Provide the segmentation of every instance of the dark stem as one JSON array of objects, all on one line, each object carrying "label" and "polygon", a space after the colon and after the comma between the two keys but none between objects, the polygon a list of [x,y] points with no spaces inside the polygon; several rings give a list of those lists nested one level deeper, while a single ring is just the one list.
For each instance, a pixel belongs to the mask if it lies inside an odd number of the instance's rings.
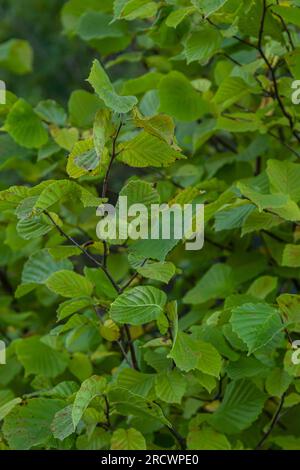
[{"label": "dark stem", "polygon": [[282,408],[284,403],[285,395],[284,393],[282,396],[278,407],[270,422],[268,430],[265,432],[263,436],[258,443],[255,448],[255,450],[260,449],[264,443],[270,435],[271,434],[279,419]]},{"label": "dark stem", "polygon": [[109,177],[112,166],[113,163],[116,157],[116,146],[117,140],[123,124],[121,120],[118,127],[118,128],[114,137],[113,136],[112,148],[112,152],[108,167],[104,178],[102,192],[102,198],[105,198],[107,193]]},{"label": "dark stem", "polygon": [[285,107],[282,100],[280,95],[276,76],[275,71],[273,67],[266,56],[263,49],[262,44],[264,32],[264,28],[265,20],[267,9],[266,0],[263,0],[263,9],[260,24],[258,43],[257,48],[261,56],[268,68],[270,73],[274,88],[275,97],[281,110],[283,114],[287,119],[289,123],[289,126],[295,138],[300,142],[300,138],[294,128],[294,122],[292,117]]},{"label": "dark stem", "polygon": [[129,326],[126,324],[124,324],[124,328],[126,335],[130,352],[131,356],[132,363],[132,367],[136,370],[139,370],[135,351],[131,336]]},{"label": "dark stem", "polygon": [[64,231],[54,220],[49,212],[45,210],[44,212],[46,216],[50,219],[53,224],[62,236],[66,238],[69,242],[77,247],[85,256],[96,264],[99,268],[103,270],[106,275],[115,289],[118,293],[120,292],[120,288],[114,280],[109,272],[106,267],[93,256],[74,239],[70,236],[64,232]]},{"label": "dark stem", "polygon": [[[294,51],[295,47],[289,30],[284,20],[279,14],[274,12],[271,10],[273,15],[274,15],[279,18],[284,29],[287,34],[292,51],[293,49]],[[279,0],[276,1],[277,5],[279,5]]]},{"label": "dark stem", "polygon": [[186,450],[186,442],[182,435],[172,426],[167,426],[167,427],[170,432],[176,439],[177,440],[181,450]]},{"label": "dark stem", "polygon": [[[122,339],[120,340],[116,340],[116,342],[118,345],[123,356],[123,357],[129,366],[130,368],[131,366],[131,364],[125,351],[125,349],[122,343]],[[93,305],[95,312],[97,315],[101,323],[103,324],[104,322],[102,316],[103,318],[103,313],[101,309],[95,305]]]},{"label": "dark stem", "polygon": [[111,427],[110,416],[110,408],[108,399],[106,395],[104,395],[105,407],[106,424],[109,429]]}]

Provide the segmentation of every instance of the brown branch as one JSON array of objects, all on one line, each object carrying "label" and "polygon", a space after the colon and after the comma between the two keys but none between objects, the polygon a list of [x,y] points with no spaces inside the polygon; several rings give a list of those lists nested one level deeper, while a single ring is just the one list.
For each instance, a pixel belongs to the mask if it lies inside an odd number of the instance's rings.
[{"label": "brown branch", "polygon": [[300,158],[300,154],[295,150],[288,144],[286,142],[282,142],[282,141],[277,135],[273,133],[269,130],[268,129],[268,134],[275,139],[281,142],[281,144],[296,156],[299,158]]},{"label": "brown branch", "polygon": [[121,120],[115,135],[113,138],[112,147],[112,152],[108,167],[104,178],[102,192],[102,198],[105,198],[108,189],[108,185],[109,177],[112,166],[113,163],[117,155],[116,150],[116,146],[117,140],[123,124],[122,120]]},{"label": "brown branch", "polygon": [[[130,360],[129,360],[124,347],[121,340],[116,340],[116,342],[118,345],[123,356],[123,357],[129,366],[130,368],[131,366]],[[104,323],[102,316],[103,314],[101,310],[95,305],[93,305],[93,307],[99,319],[102,324]]]},{"label": "brown branch", "polygon": [[[262,46],[264,31],[264,27],[266,14],[268,7],[265,0],[263,0],[263,8],[262,15],[260,23],[259,32],[258,43],[259,44],[255,45],[235,35],[232,37],[234,38],[245,45],[246,45],[255,49],[259,52],[267,67],[270,73],[274,89],[275,98],[280,108],[283,115],[288,121],[292,134],[300,144],[300,138],[297,132],[294,128],[295,124],[291,115],[286,109],[279,92],[279,89],[276,75],[275,70],[268,59],[265,54]],[[264,92],[268,95],[270,95],[268,91],[264,89],[264,88],[257,77],[255,77],[256,81],[257,81]],[[206,19],[209,23],[217,29],[219,30],[218,26],[208,18]],[[299,154],[292,150],[294,154],[296,154],[299,158]],[[286,24],[285,26],[286,30],[288,31]],[[291,42],[291,37],[289,34],[289,38]]]},{"label": "brown branch", "polygon": [[103,395],[105,403],[105,410],[106,424],[109,429],[111,427],[110,416],[110,407],[108,399],[106,395]]},{"label": "brown branch", "polygon": [[266,431],[256,446],[255,449],[256,450],[260,449],[268,438],[272,432],[278,421],[280,417],[280,415],[284,402],[285,396],[285,392],[282,396],[278,407],[270,422],[268,430]]},{"label": "brown branch", "polygon": [[186,442],[182,435],[173,427],[175,426],[167,426],[167,427],[171,434],[175,437],[179,444],[181,450],[186,450]]},{"label": "brown branch", "polygon": [[[295,48],[290,32],[283,18],[279,14],[274,12],[271,9],[272,14],[279,18],[284,29],[287,34],[290,45],[292,50],[296,49]],[[279,0],[276,1],[277,5],[279,5]]]},{"label": "brown branch", "polygon": [[270,62],[266,56],[262,46],[264,31],[265,18],[267,10],[266,0],[263,0],[263,9],[260,24],[258,42],[257,49],[259,52],[266,65],[269,70],[273,84],[274,88],[275,97],[281,110],[283,114],[289,122],[289,126],[295,138],[300,142],[300,138],[294,128],[294,122],[292,117],[286,109],[280,96],[278,84],[274,68],[273,67]]},{"label": "brown branch", "polygon": [[124,324],[124,328],[127,338],[129,348],[131,356],[132,363],[132,367],[136,370],[139,370],[135,351],[131,336],[129,326],[126,324]]},{"label": "brown branch", "polygon": [[63,229],[57,224],[48,211],[44,211],[45,214],[51,221],[61,235],[67,239],[70,243],[74,245],[90,260],[96,264],[99,268],[103,270],[107,277],[110,281],[112,285],[118,293],[120,293],[120,289],[116,282],[114,280],[109,272],[106,267],[93,256],[74,239],[72,237],[65,233]]}]

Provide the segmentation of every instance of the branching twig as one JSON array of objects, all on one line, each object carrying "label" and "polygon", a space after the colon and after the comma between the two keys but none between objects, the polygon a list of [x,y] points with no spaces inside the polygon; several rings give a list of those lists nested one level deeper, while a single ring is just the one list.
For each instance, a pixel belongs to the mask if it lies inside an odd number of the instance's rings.
[{"label": "branching twig", "polygon": [[[127,355],[124,347],[121,340],[116,340],[116,342],[118,345],[123,356],[123,357],[129,366],[131,367],[132,365]],[[101,310],[94,305],[93,305],[95,312],[97,315],[99,319],[102,324],[104,323],[102,316]]]},{"label": "branching twig", "polygon": [[263,7],[261,19],[260,24],[258,42],[257,49],[259,52],[266,65],[269,70],[273,84],[275,97],[281,110],[283,114],[289,122],[289,126],[295,138],[300,142],[300,138],[294,128],[294,122],[292,117],[286,109],[280,96],[278,84],[274,68],[273,68],[263,49],[262,44],[264,32],[265,19],[267,10],[266,0],[263,0]]},{"label": "branching twig", "polygon": [[101,269],[102,269],[110,281],[112,285],[118,293],[120,292],[120,288],[114,280],[109,272],[105,266],[100,262],[84,248],[74,239],[66,233],[64,231],[54,220],[49,212],[45,210],[44,212],[46,216],[50,219],[53,224],[62,236],[66,238],[70,243],[74,245],[89,259],[93,262]]}]

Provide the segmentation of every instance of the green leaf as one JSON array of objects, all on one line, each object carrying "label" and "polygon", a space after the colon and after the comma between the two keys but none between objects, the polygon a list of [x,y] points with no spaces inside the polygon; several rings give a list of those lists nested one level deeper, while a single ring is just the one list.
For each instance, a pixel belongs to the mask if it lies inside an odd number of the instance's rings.
[{"label": "green leaf", "polygon": [[192,3],[199,8],[202,13],[207,17],[213,13],[217,11],[222,7],[223,7],[228,0],[192,0]]},{"label": "green leaf", "polygon": [[181,73],[173,70],[160,81],[159,86],[160,111],[169,115],[181,121],[193,121],[203,116],[210,111],[209,103],[204,100],[199,92],[197,92],[188,79]]},{"label": "green leaf", "polygon": [[289,196],[281,193],[271,194],[262,194],[243,183],[238,183],[237,185],[242,194],[252,201],[256,205],[257,205],[260,211],[267,210],[281,217],[286,220],[295,221],[300,220],[300,210],[296,203],[291,200]]},{"label": "green leaf", "polygon": [[146,92],[157,88],[160,81],[163,77],[162,73],[154,72],[149,72],[139,77],[130,79],[125,82],[122,88],[122,94],[125,95],[131,94],[137,96],[145,93]]},{"label": "green leaf", "polygon": [[278,446],[282,449],[287,450],[300,450],[300,439],[297,437],[290,435],[279,435],[277,436],[272,436],[270,437],[270,441]]},{"label": "green leaf", "polygon": [[6,417],[4,421],[3,430],[4,435],[8,442],[11,449],[20,450],[27,450],[33,447],[45,445],[50,439],[52,435],[50,427],[55,414],[64,406],[64,402],[60,400],[56,400],[45,398],[35,398],[29,400],[23,404],[15,407]]},{"label": "green leaf", "polygon": [[[42,215],[35,216],[28,218],[20,220],[17,225],[17,231],[21,238],[28,240],[38,238],[46,234],[51,231],[54,227],[52,221],[44,214],[40,214]],[[59,225],[61,225],[61,221],[56,214],[50,213],[51,216],[55,222]]]},{"label": "green leaf", "polygon": [[300,302],[300,296],[295,294],[281,294],[276,300],[280,308],[284,315],[284,318],[289,322],[295,323],[296,324],[300,324],[300,312],[299,308]]},{"label": "green leaf", "polygon": [[206,374],[218,377],[221,369],[221,357],[216,349],[209,343],[195,339],[192,336],[182,332],[178,332],[177,337],[171,351],[168,356],[174,360],[178,368],[186,372],[195,369],[197,369]]},{"label": "green leaf", "polygon": [[26,101],[20,98],[13,106],[10,111],[5,122],[5,129],[18,144],[27,148],[40,148],[48,141],[48,135],[41,121],[37,115]]},{"label": "green leaf", "polygon": [[67,297],[90,296],[93,290],[93,285],[87,278],[76,273],[71,271],[66,270],[62,270],[54,273],[49,277],[46,283],[47,287],[52,291],[64,297]]},{"label": "green leaf", "polygon": [[170,426],[169,422],[164,415],[161,407],[154,402],[145,399],[123,388],[113,388],[109,393],[109,398],[110,402],[114,404],[116,411],[120,414],[127,417],[130,415],[134,416],[142,420],[146,420],[150,418],[153,422],[153,419],[164,425]]},{"label": "green leaf", "polygon": [[260,212],[256,210],[252,212],[246,218],[243,222],[242,232],[242,236],[255,231],[268,230],[278,225],[284,221],[279,217],[275,215],[268,213]]},{"label": "green leaf", "polygon": [[19,340],[16,344],[16,351],[18,359],[25,369],[26,375],[35,374],[45,377],[53,378],[63,373],[67,366],[68,362],[68,353],[57,351],[41,341],[40,337],[33,337]]},{"label": "green leaf", "polygon": [[125,142],[119,145],[118,150],[119,151],[118,160],[130,166],[140,168],[152,166],[157,167],[168,166],[176,160],[184,158],[178,151],[159,138],[144,131],[142,131],[132,139]]},{"label": "green leaf", "polygon": [[[68,158],[67,167],[67,171],[68,175],[72,178],[78,178],[86,174],[90,174],[93,175],[97,173],[97,169],[91,170],[90,172],[80,164],[81,160],[89,156],[95,157],[96,155],[93,139],[89,138],[90,139],[80,141],[75,144]],[[77,163],[75,162],[79,162],[79,166]]]},{"label": "green leaf", "polygon": [[0,67],[5,69],[15,74],[19,75],[23,75],[28,73],[32,71],[33,55],[33,51],[31,46],[28,41],[20,39],[10,39],[0,45]]},{"label": "green leaf", "polygon": [[110,444],[110,437],[108,433],[104,430],[100,428],[96,428],[93,432],[91,436],[86,434],[82,434],[77,438],[76,443],[76,449],[81,450],[99,450],[104,448],[107,449]]},{"label": "green leaf", "polygon": [[230,320],[233,330],[247,346],[249,355],[269,343],[273,338],[276,335],[283,329],[283,325],[278,310],[268,304],[260,303],[256,304],[248,303],[232,310],[232,315]]},{"label": "green leaf", "polygon": [[203,429],[199,430],[192,430],[188,435],[187,439],[188,449],[193,450],[231,450],[231,446],[230,443],[224,434],[221,434],[211,429]]},{"label": "green leaf", "polygon": [[148,133],[153,135],[161,139],[170,145],[174,145],[175,136],[174,135],[175,129],[175,125],[171,117],[163,114],[156,115],[148,117],[145,117],[140,114],[137,109],[134,109],[134,121],[137,127],[142,128]]},{"label": "green leaf", "polygon": [[173,263],[167,262],[160,262],[154,263],[148,262],[142,266],[136,268],[137,272],[143,276],[143,277],[155,280],[166,283],[168,283],[175,274],[175,267]]},{"label": "green leaf", "polygon": [[242,78],[238,77],[227,77],[221,84],[217,92],[214,97],[214,102],[219,106],[221,111],[223,111],[239,100],[249,92],[249,86]]},{"label": "green leaf", "polygon": [[125,4],[122,2],[120,3],[121,7],[118,13],[117,18],[123,18],[130,21],[139,18],[143,19],[155,16],[158,6],[156,2],[148,0],[128,0]]},{"label": "green leaf", "polygon": [[155,381],[155,391],[158,398],[163,401],[169,403],[176,403],[180,404],[183,396],[185,392],[187,384],[186,380],[182,374],[176,370],[168,371],[166,373],[158,374]]},{"label": "green leaf", "polygon": [[114,321],[121,324],[126,323],[134,325],[139,325],[150,322],[157,319],[162,314],[167,298],[164,292],[152,286],[139,286],[128,290],[118,296],[116,300],[111,305],[109,314]]},{"label": "green leaf", "polygon": [[277,368],[271,371],[268,375],[266,381],[266,389],[269,395],[272,396],[281,397],[285,393],[292,381],[292,377],[283,369]]},{"label": "green leaf", "polygon": [[120,330],[118,326],[112,320],[108,319],[100,326],[100,333],[102,337],[108,341],[115,341],[119,339],[120,335]]},{"label": "green leaf", "polygon": [[34,111],[40,116],[40,118],[46,121],[57,125],[58,126],[63,126],[66,122],[67,116],[65,111],[58,103],[53,100],[46,100],[39,102]]},{"label": "green leaf", "polygon": [[222,41],[222,37],[218,29],[210,26],[202,26],[199,30],[190,34],[187,38],[184,45],[184,53],[188,64],[194,61],[197,61],[203,64],[207,63],[212,56],[219,50]]},{"label": "green leaf", "polygon": [[227,230],[231,230],[242,226],[245,219],[255,210],[255,206],[251,204],[244,204],[237,207],[230,207],[216,213],[215,218],[215,226],[214,224],[215,231]]},{"label": "green leaf", "polygon": [[231,382],[226,389],[224,398],[221,405],[213,415],[209,421],[216,430],[230,434],[240,433],[242,430],[246,429],[255,421],[262,411],[266,397],[252,382],[245,380]]},{"label": "green leaf", "polygon": [[131,180],[122,188],[119,194],[119,197],[122,196],[127,198],[127,205],[128,207],[134,204],[140,203],[145,205],[146,207],[150,208],[152,204],[158,204],[160,201],[159,195],[156,189],[154,189],[153,185],[145,181],[139,180]]},{"label": "green leaf", "polygon": [[71,262],[67,260],[59,261],[55,261],[53,257],[49,254],[47,249],[43,249],[38,251],[30,256],[24,265],[22,273],[22,283],[24,284],[29,283],[44,284],[51,275],[55,272],[62,270],[72,270],[73,267]]},{"label": "green leaf", "polygon": [[294,267],[300,267],[300,245],[288,244],[287,243],[284,247],[282,255],[282,263],[281,261],[282,266]]},{"label": "green leaf", "polygon": [[88,41],[96,39],[107,39],[111,38],[122,37],[126,32],[126,26],[124,23],[116,22],[112,23],[113,16],[97,11],[86,11],[80,18],[77,30],[78,35],[84,40]]},{"label": "green leaf", "polygon": [[146,374],[142,373],[130,368],[126,368],[119,373],[117,380],[117,385],[121,388],[126,389],[133,393],[142,397],[147,398],[153,388],[155,380],[155,374]]},{"label": "green leaf", "polygon": [[277,286],[278,280],[276,277],[268,276],[262,276],[253,281],[247,292],[249,294],[259,299],[265,299],[269,294],[275,290]]},{"label": "green leaf", "polygon": [[220,298],[224,298],[231,293],[234,289],[234,281],[232,273],[232,269],[228,265],[220,264],[215,264],[204,275],[190,291],[188,291],[184,298],[184,302],[190,304],[200,304],[205,302],[211,299]]},{"label": "green leaf", "polygon": [[269,370],[267,366],[258,360],[254,357],[247,357],[241,356],[238,360],[229,364],[226,370],[229,377],[233,380],[239,380],[243,378],[260,377],[264,377],[268,374]]},{"label": "green leaf", "polygon": [[75,352],[72,357],[69,363],[68,367],[70,371],[75,377],[79,379],[79,381],[83,381],[91,376],[93,372],[93,367],[89,358],[86,354],[79,352]]},{"label": "green leaf", "polygon": [[53,139],[58,146],[65,150],[70,151],[72,150],[75,144],[79,137],[79,134],[77,129],[73,127],[71,128],[62,128],[62,129],[55,127],[51,127],[53,128],[50,128]]},{"label": "green leaf", "polygon": [[171,240],[165,239],[156,239],[158,240],[152,239],[138,240],[130,245],[129,251],[132,255],[144,258],[148,258],[157,260],[164,261],[169,252],[179,243],[179,240],[171,237]]},{"label": "green leaf", "polygon": [[272,11],[276,13],[282,17],[287,23],[291,23],[299,27],[300,27],[300,15],[299,8],[288,5],[289,6],[273,5],[272,6]]},{"label": "green leaf", "polygon": [[121,96],[116,93],[106,73],[103,68],[97,60],[94,60],[93,64],[88,80],[98,95],[104,102],[107,106],[115,112],[122,113],[126,113],[130,111],[137,103],[137,99],[132,96]]},{"label": "green leaf", "polygon": [[14,399],[10,400],[2,405],[0,407],[0,421],[4,419],[3,418],[11,412],[15,406],[22,402],[21,398],[12,398]]},{"label": "green leaf", "polygon": [[61,441],[73,433],[74,433],[75,429],[73,425],[72,417],[72,413],[73,405],[67,405],[66,407],[58,411],[54,416],[54,418],[51,424],[51,428],[54,438],[61,440]]},{"label": "green leaf", "polygon": [[82,253],[80,249],[76,246],[72,246],[62,245],[63,246],[59,246],[48,248],[48,251],[51,256],[55,261],[59,261],[63,260],[72,256],[77,256],[81,254]]},{"label": "green leaf", "polygon": [[289,195],[296,203],[300,200],[300,190],[298,182],[300,177],[300,165],[298,164],[287,161],[268,160],[267,167],[267,172],[269,179],[271,192],[276,193],[280,193]]},{"label": "green leaf", "polygon": [[76,312],[77,312],[91,305],[93,300],[89,297],[76,297],[78,298],[73,298],[64,302],[60,304],[58,309],[57,312],[58,316],[58,320],[62,320]]},{"label": "green leaf", "polygon": [[186,7],[180,8],[171,12],[168,16],[166,20],[166,24],[169,28],[170,27],[176,28],[185,18],[195,12],[195,8],[191,6],[187,7]]},{"label": "green leaf", "polygon": [[88,128],[92,126],[95,116],[98,110],[103,106],[99,98],[95,95],[84,90],[74,90],[71,95],[68,103],[68,107],[70,118],[71,124],[80,128]]},{"label": "green leaf", "polygon": [[106,379],[95,375],[85,380],[82,384],[80,388],[76,395],[72,410],[72,417],[74,429],[77,426],[84,412],[95,397],[103,395],[106,388]]},{"label": "green leaf", "polygon": [[107,277],[105,273],[97,268],[84,268],[84,272],[87,278],[94,284],[95,288],[95,292],[98,297],[103,298],[107,298],[111,300],[115,300],[117,293],[115,289],[112,285],[110,281]]},{"label": "green leaf", "polygon": [[93,128],[93,132],[94,144],[97,156],[100,163],[105,153],[105,145],[109,135],[111,114],[108,110],[99,110],[96,115]]},{"label": "green leaf", "polygon": [[127,429],[119,429],[114,432],[111,439],[111,450],[146,450],[146,442],[143,436],[140,432],[133,428]]}]

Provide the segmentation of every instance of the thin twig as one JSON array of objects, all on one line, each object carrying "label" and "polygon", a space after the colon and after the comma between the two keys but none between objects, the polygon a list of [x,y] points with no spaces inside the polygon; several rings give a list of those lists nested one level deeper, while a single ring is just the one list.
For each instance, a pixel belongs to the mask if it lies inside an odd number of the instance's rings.
[{"label": "thin twig", "polygon": [[110,407],[108,399],[106,395],[103,395],[105,403],[105,410],[106,424],[109,429],[111,427],[110,416]]},{"label": "thin twig", "polygon": [[[116,342],[118,345],[123,356],[123,357],[129,366],[130,367],[132,367],[130,360],[129,360],[124,347],[121,340],[116,340]],[[104,324],[103,318],[102,317],[102,313],[100,309],[95,305],[93,305],[93,307],[101,323]]]},{"label": "thin twig", "polygon": [[124,328],[127,338],[129,348],[131,356],[132,362],[132,366],[135,370],[139,370],[139,369],[135,352],[134,345],[133,345],[129,327],[127,324],[124,324]]},{"label": "thin twig", "polygon": [[167,426],[167,427],[171,434],[175,437],[179,444],[181,450],[186,450],[186,442],[182,435],[173,427],[175,426]]},{"label": "thin twig", "polygon": [[49,212],[45,210],[44,212],[46,216],[50,219],[53,224],[62,236],[66,238],[69,242],[76,246],[86,257],[92,261],[101,269],[102,269],[110,281],[112,285],[118,293],[120,292],[120,288],[114,280],[109,272],[106,267],[93,256],[74,239],[70,236],[64,232],[64,231],[54,220]]},{"label": "thin twig", "polygon": [[104,178],[102,192],[102,198],[105,198],[107,193],[109,177],[112,166],[113,163],[117,155],[116,152],[116,146],[117,140],[123,124],[122,120],[121,120],[115,135],[113,138],[112,147],[112,152],[111,156],[106,173]]},{"label": "thin twig", "polygon": [[285,392],[282,396],[278,407],[270,422],[268,429],[258,443],[255,448],[255,450],[260,449],[272,432],[277,423],[279,419],[280,415],[284,402],[285,396]]},{"label": "thin twig", "polygon": [[[293,50],[295,49],[295,45],[294,44],[289,30],[283,18],[279,14],[274,12],[271,9],[272,14],[279,18],[284,29],[287,34],[292,51]],[[279,0],[276,1],[277,5],[279,5]]]},{"label": "thin twig", "polygon": [[258,42],[257,49],[268,68],[270,73],[274,88],[275,97],[281,110],[283,114],[289,122],[289,126],[295,138],[300,142],[300,138],[294,128],[294,122],[292,117],[286,109],[280,96],[278,84],[276,76],[275,71],[269,60],[266,56],[262,46],[262,40],[263,42],[265,20],[267,9],[266,0],[263,0],[263,7],[261,19],[260,24]]}]

